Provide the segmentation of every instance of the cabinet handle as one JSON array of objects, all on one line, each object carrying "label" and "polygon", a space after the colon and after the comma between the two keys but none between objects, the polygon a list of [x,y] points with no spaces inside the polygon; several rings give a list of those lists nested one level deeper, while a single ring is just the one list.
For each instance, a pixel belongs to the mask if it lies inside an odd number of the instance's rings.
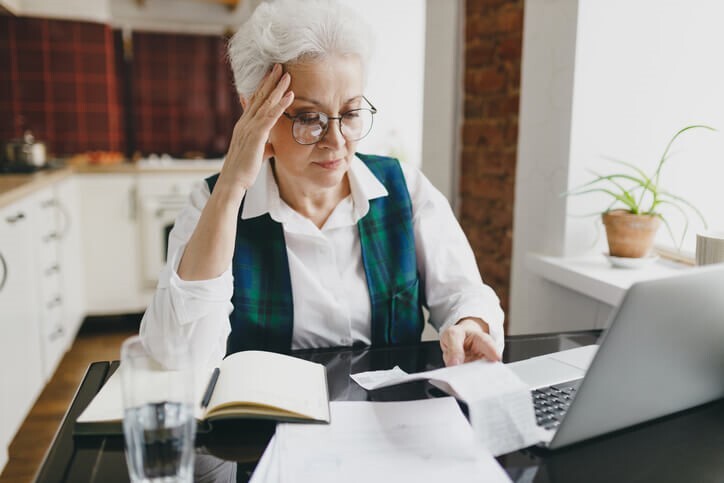
[{"label": "cabinet handle", "polygon": [[56,307],[57,306],[61,305],[62,301],[62,297],[58,296],[56,298],[47,303],[46,307],[48,308],[46,309],[52,309]]},{"label": "cabinet handle", "polygon": [[54,198],[50,199],[48,199],[42,202],[41,203],[41,207],[44,208],[49,208],[57,205],[57,200]]},{"label": "cabinet handle", "polygon": [[59,264],[54,264],[54,265],[50,267],[45,270],[45,275],[48,276],[49,276],[60,271],[60,267]]},{"label": "cabinet handle", "polygon": [[64,335],[64,329],[62,326],[58,326],[48,337],[51,342],[56,340]]},{"label": "cabinet handle", "polygon": [[61,216],[62,220],[62,227],[59,234],[58,238],[61,240],[65,239],[71,228],[71,216],[69,211],[63,203],[59,202],[56,205]]},{"label": "cabinet handle", "polygon": [[3,273],[3,277],[1,282],[0,280],[0,291],[2,291],[7,281],[8,275],[8,266],[6,261],[1,252],[0,254],[0,265],[2,265]]},{"label": "cabinet handle", "polygon": [[10,216],[6,217],[6,221],[9,223],[15,223],[21,220],[25,219],[26,215],[22,212],[20,212],[14,216]]},{"label": "cabinet handle", "polygon": [[60,237],[57,232],[52,232],[44,237],[43,238],[43,242],[47,243],[52,241],[60,239]]}]

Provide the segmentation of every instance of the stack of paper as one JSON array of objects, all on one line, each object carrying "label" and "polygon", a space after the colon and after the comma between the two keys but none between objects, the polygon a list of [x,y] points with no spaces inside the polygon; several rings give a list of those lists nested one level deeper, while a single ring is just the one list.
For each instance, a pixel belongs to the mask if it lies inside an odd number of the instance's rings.
[{"label": "stack of paper", "polygon": [[515,373],[503,364],[481,360],[475,362],[412,374],[407,374],[398,367],[385,371],[374,371],[356,374],[351,376],[358,384],[369,390],[416,380],[429,380],[434,385],[468,404],[471,422],[479,441],[495,456],[507,453],[551,439],[552,433],[541,428],[536,423],[531,394],[528,385],[519,379]]},{"label": "stack of paper", "polygon": [[328,425],[308,424],[279,424],[276,433],[259,463],[251,481],[256,483],[335,482],[343,481],[347,483],[376,481],[423,482],[455,481],[460,482],[497,482],[510,481],[507,475],[488,451],[477,442],[474,433],[452,397],[414,401],[396,402],[331,402],[332,423]]}]

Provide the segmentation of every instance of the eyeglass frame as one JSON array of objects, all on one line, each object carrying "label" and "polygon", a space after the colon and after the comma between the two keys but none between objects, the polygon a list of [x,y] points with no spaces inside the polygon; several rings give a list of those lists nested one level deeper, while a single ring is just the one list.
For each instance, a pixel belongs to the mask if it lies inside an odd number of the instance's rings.
[{"label": "eyeglass frame", "polygon": [[[369,108],[364,107],[353,109],[340,113],[340,116],[332,117],[323,112],[317,111],[305,111],[293,116],[286,112],[281,113],[292,122],[292,137],[298,144],[307,146],[316,144],[323,140],[328,132],[331,120],[339,120],[340,134],[348,141],[358,141],[366,137],[372,129],[374,115],[378,112],[376,107],[363,95],[362,98],[369,104]],[[301,143],[294,135],[294,124],[301,115],[313,113],[322,115],[327,118],[326,125],[324,132],[320,135],[318,140],[311,143]],[[372,116],[372,122],[366,134],[358,139],[351,140],[346,137],[341,128],[341,121],[347,114],[362,110],[366,110],[371,112]]]}]

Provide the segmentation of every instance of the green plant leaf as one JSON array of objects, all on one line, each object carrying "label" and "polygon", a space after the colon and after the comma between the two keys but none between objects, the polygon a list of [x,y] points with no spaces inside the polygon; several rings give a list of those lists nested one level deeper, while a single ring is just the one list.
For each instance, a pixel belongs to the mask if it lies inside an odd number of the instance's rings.
[{"label": "green plant leaf", "polygon": [[626,166],[632,169],[637,172],[645,184],[646,183],[651,184],[650,182],[651,180],[645,172],[640,168],[632,163],[625,161],[612,157],[603,155],[603,159]]},{"label": "green plant leaf", "polygon": [[621,191],[621,196],[625,197],[628,201],[627,205],[632,207],[632,212],[637,215],[640,211],[640,207],[631,193],[631,191],[637,187],[627,189],[615,180],[618,178],[622,178],[632,180],[636,182],[641,186],[644,185],[636,178],[628,175],[618,174],[610,175],[606,176],[595,173],[594,174],[603,180],[607,180],[615,186]]},{"label": "green plant leaf", "polygon": [[672,193],[665,191],[661,191],[659,195],[672,198],[674,200],[684,204],[697,214],[697,215],[702,222],[705,229],[708,229],[708,225],[703,215],[700,210],[695,207],[692,203],[681,197],[672,194]]},{"label": "green plant leaf", "polygon": [[[689,223],[689,219],[685,211],[677,204],[670,201],[664,200],[660,200],[660,204],[670,205],[677,209],[681,213],[684,218],[685,222],[684,229],[682,234],[681,239],[678,245],[678,250],[680,251],[684,241],[686,235],[688,231]],[[660,219],[664,220],[663,215],[660,215]]]},{"label": "green plant leaf", "polygon": [[[674,234],[669,223],[668,222],[662,215],[657,213],[653,215],[655,216],[662,220],[662,221],[667,229],[667,231],[674,245],[676,245],[676,239]],[[680,247],[678,250],[680,251]]]},{"label": "green plant leaf", "polygon": [[654,182],[658,185],[660,174],[661,169],[664,163],[668,158],[668,154],[672,144],[683,133],[692,129],[703,128],[712,131],[716,131],[716,129],[706,125],[690,125],[681,129],[671,138],[666,147],[662,156],[661,157],[654,175]]},{"label": "green plant leaf", "polygon": [[625,197],[604,188],[593,188],[591,189],[573,193],[570,193],[571,196],[576,196],[596,192],[601,192],[605,193],[626,205],[629,209],[630,212],[636,208],[635,204],[632,205],[630,201]]}]

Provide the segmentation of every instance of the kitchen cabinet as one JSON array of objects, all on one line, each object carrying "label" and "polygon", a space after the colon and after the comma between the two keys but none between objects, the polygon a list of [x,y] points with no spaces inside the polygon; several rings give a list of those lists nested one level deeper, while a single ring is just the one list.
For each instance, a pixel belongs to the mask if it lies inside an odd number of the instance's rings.
[{"label": "kitchen cabinet", "polygon": [[18,15],[79,20],[85,21],[106,22],[110,21],[110,4],[109,0],[13,0],[17,4],[17,8],[13,12]]},{"label": "kitchen cabinet", "polygon": [[43,374],[46,379],[51,377],[60,361],[72,342],[83,320],[85,309],[84,296],[83,263],[81,249],[81,244],[79,203],[74,178],[67,178],[37,193],[34,205],[35,231],[34,242],[36,246],[37,260],[38,299],[37,304],[40,312],[41,342],[43,358]]},{"label": "kitchen cabinet", "polygon": [[18,15],[20,10],[20,0],[0,0],[0,12],[3,8],[13,14]]},{"label": "kitchen cabinet", "polygon": [[110,24],[115,28],[215,35],[221,35],[230,26],[239,25],[244,22],[251,12],[262,0],[248,0],[240,3],[238,7],[230,9],[224,3],[205,0],[149,0],[142,2],[135,0],[0,0],[0,7],[4,7],[14,15],[86,21]]},{"label": "kitchen cabinet", "polygon": [[82,247],[80,200],[76,177],[71,177],[57,183],[53,188],[56,201],[56,224],[59,234],[58,257],[60,269],[60,281],[62,288],[64,323],[72,340],[82,323],[86,312],[85,293],[84,262]]},{"label": "kitchen cabinet", "polygon": [[85,261],[84,277],[86,281],[86,311],[91,314],[119,314],[145,311],[148,301],[148,296],[144,294],[141,284],[137,197],[137,176],[133,174],[115,174],[82,174],[77,177],[81,203],[80,211],[81,217],[80,223]]},{"label": "kitchen cabinet", "polygon": [[37,198],[32,196],[0,209],[0,297],[0,388],[0,469],[7,459],[7,447],[43,386],[40,326],[37,299],[37,260],[34,254],[35,244],[33,223],[39,222],[35,209]]}]

